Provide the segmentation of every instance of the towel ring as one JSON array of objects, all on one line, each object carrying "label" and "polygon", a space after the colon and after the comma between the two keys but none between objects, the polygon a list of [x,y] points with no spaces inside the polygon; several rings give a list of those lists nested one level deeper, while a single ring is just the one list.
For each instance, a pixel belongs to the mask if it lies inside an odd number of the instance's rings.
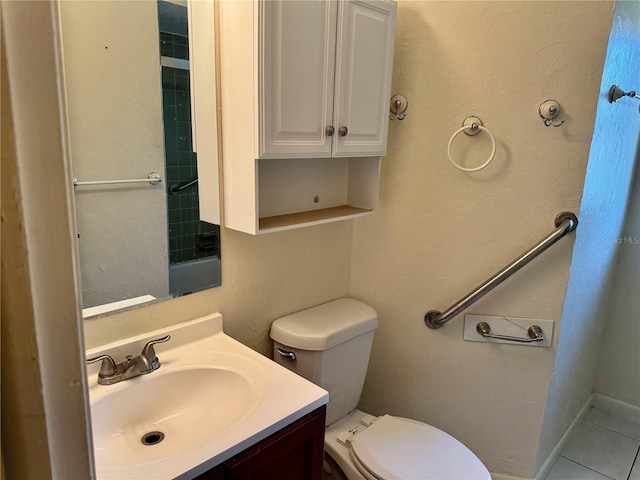
[{"label": "towel ring", "polygon": [[[448,144],[448,157],[453,166],[462,171],[469,172],[475,172],[483,169],[488,166],[495,157],[496,149],[496,143],[494,138],[490,131],[481,124],[481,120],[476,117],[469,117],[464,123],[462,127],[455,131],[451,137]],[[453,158],[451,149],[453,141],[458,134],[469,129],[475,131],[469,134],[474,135],[481,130],[488,134],[492,143],[492,149],[489,158],[480,166],[472,168],[467,168],[457,164]],[[473,119],[473,124],[467,121]]]}]

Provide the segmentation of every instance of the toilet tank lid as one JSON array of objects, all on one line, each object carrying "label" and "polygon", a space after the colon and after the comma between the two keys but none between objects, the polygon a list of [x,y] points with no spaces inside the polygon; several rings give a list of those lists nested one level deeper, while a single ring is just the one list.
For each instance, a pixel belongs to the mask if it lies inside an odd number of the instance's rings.
[{"label": "toilet tank lid", "polygon": [[277,319],[272,323],[270,337],[284,346],[315,351],[326,350],[357,336],[376,329],[378,325],[377,313],[373,308],[357,300],[349,298],[343,298]]}]

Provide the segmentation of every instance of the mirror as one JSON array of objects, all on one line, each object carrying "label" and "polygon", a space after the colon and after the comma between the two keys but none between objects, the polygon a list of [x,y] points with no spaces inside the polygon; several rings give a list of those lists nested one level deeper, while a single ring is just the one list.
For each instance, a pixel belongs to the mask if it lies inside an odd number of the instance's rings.
[{"label": "mirror", "polygon": [[[193,61],[189,46],[187,5],[185,1],[115,1],[83,2],[61,1],[60,6],[61,32],[72,159],[85,318],[110,313],[151,301],[183,295],[220,285],[220,226],[200,219],[219,219],[217,179],[217,144],[211,135],[201,135],[208,143],[194,154],[192,126]],[[211,104],[215,115],[215,71],[211,82],[213,99],[195,89],[209,107],[195,112],[195,124],[217,131],[214,118],[211,126]],[[203,60],[202,72],[209,68]]]}]

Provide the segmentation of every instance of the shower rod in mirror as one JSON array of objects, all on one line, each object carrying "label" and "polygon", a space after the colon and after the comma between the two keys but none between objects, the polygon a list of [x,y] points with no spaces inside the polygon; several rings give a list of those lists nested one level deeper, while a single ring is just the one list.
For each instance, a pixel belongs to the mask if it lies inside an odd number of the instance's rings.
[{"label": "shower rod in mirror", "polygon": [[152,185],[156,185],[162,182],[162,179],[159,173],[155,172],[148,172],[147,178],[141,179],[106,180],[86,181],[80,181],[75,177],[73,177],[73,183],[74,187],[80,186],[97,185],[118,184],[139,183],[143,182],[147,182]]}]

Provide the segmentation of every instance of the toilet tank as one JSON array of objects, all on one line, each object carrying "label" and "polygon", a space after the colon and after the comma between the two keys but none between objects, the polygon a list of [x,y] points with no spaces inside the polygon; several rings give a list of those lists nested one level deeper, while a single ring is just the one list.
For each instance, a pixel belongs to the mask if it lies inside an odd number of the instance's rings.
[{"label": "toilet tank", "polygon": [[[330,424],[341,418],[356,407],[360,398],[366,373],[375,330],[378,325],[377,313],[373,308],[355,299],[343,298],[280,318],[273,322],[270,335],[274,342],[274,357],[275,361],[323,388],[329,392],[329,402],[327,406],[326,425]],[[281,354],[277,349],[295,354],[295,359]]]}]

